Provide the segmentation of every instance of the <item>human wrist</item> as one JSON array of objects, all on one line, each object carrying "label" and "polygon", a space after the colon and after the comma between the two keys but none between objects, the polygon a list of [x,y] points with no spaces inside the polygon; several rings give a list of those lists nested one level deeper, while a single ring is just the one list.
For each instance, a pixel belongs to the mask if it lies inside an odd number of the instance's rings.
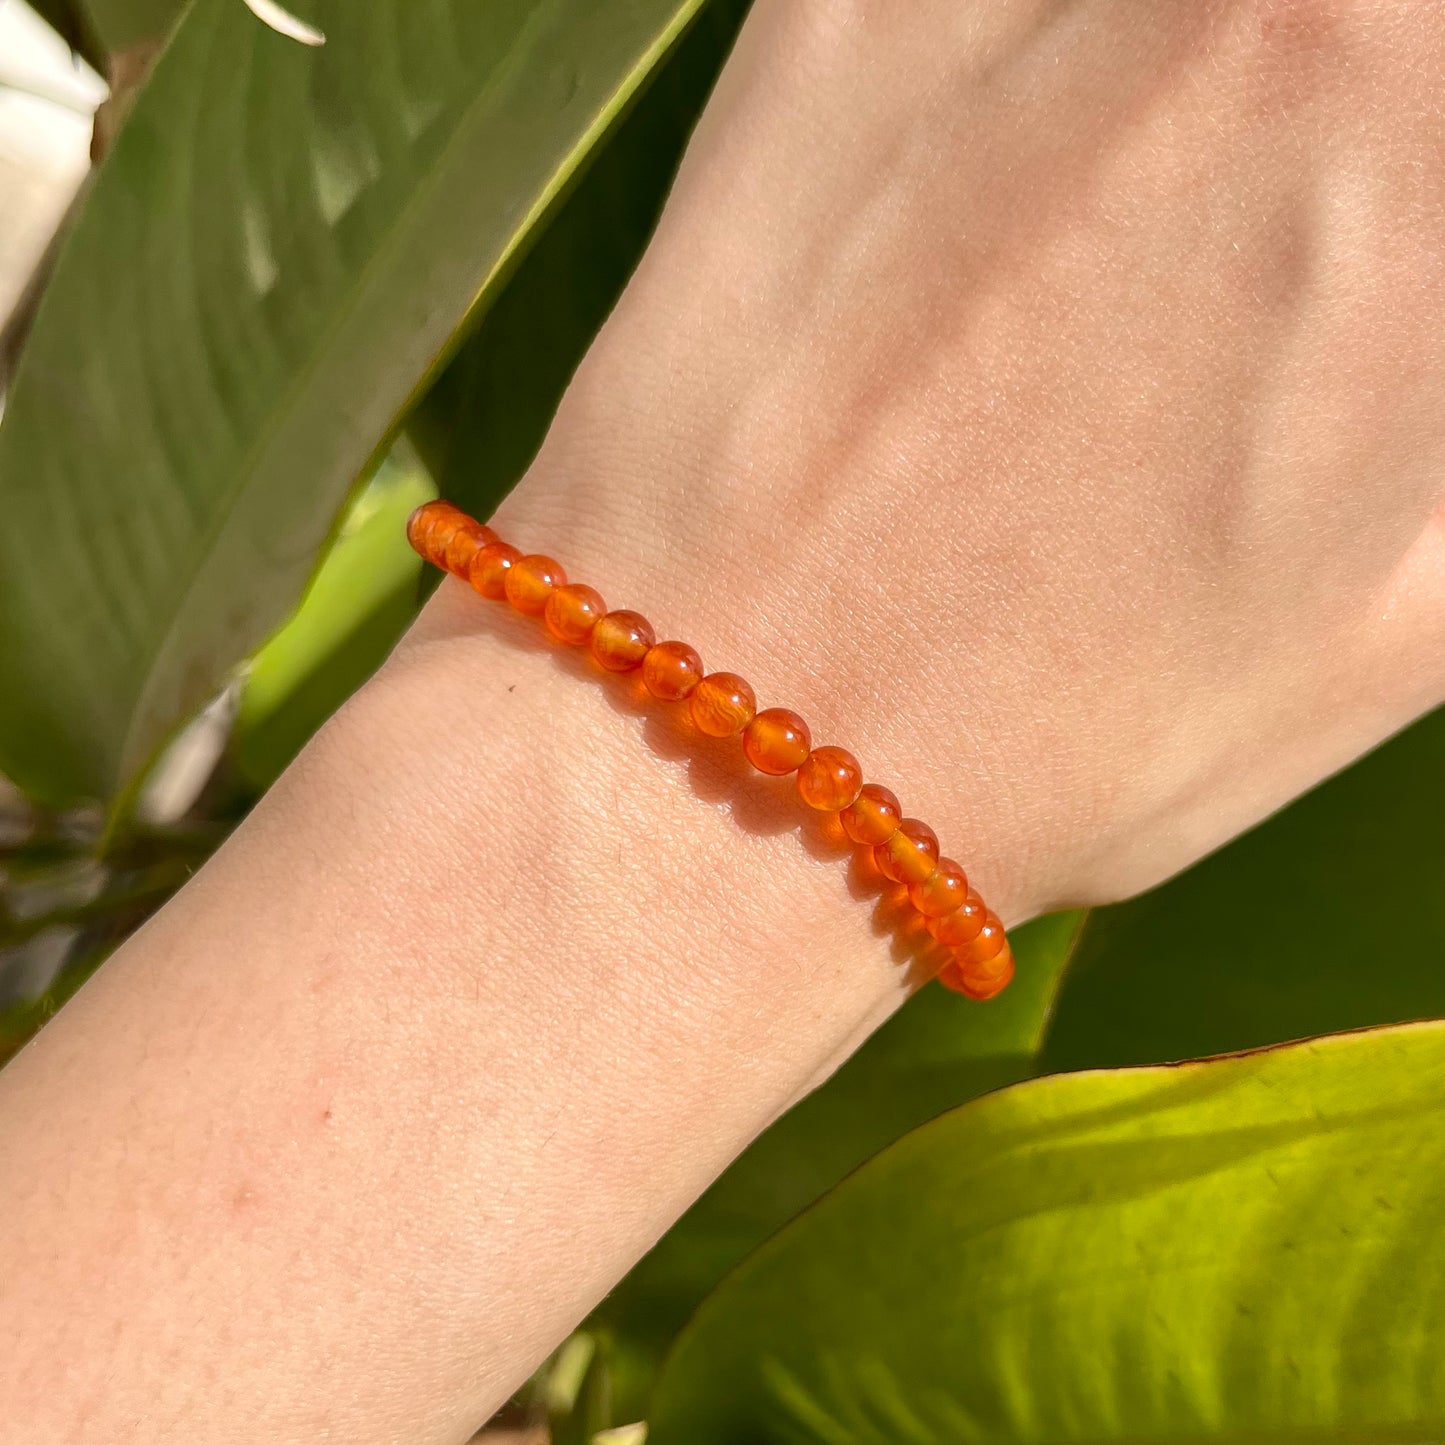
[{"label": "human wrist", "polygon": [[[403,866],[426,857],[418,886],[507,930],[507,968],[539,969],[568,989],[584,976],[649,1009],[724,1007],[749,993],[792,999],[788,1007],[808,1006],[808,979],[821,963],[852,974],[860,1008],[901,993],[909,968],[887,931],[873,924],[876,897],[848,870],[849,848],[801,806],[788,778],[762,778],[747,769],[734,740],[711,740],[692,733],[682,711],[646,700],[636,678],[604,675],[584,657],[547,641],[539,625],[448,580],[411,638],[334,723],[321,747],[338,774],[387,738],[399,778],[381,785],[383,794],[409,793],[401,810],[387,803],[392,826],[432,832],[425,846],[409,847]],[[454,961],[466,972],[477,963],[470,953]]]},{"label": "human wrist", "polygon": [[[688,442],[679,444],[666,417],[654,417],[623,445],[613,420],[564,408],[538,464],[492,520],[511,543],[561,559],[569,577],[599,587],[609,607],[636,608],[651,620],[659,640],[680,637],[700,650],[705,670],[738,672],[754,687],[758,708],[793,708],[808,720],[814,743],[844,746],[859,758],[866,778],[894,789],[908,814],[927,818],[1007,922],[1013,925],[1070,899],[1070,876],[1090,833],[1072,778],[1063,787],[1047,746],[1051,720],[1043,675],[1008,687],[993,684],[977,651],[976,615],[943,620],[915,616],[907,633],[898,628],[898,594],[916,586],[921,609],[930,607],[933,588],[924,575],[936,559],[920,551],[912,577],[895,538],[810,517],[806,496],[811,482],[761,454],[746,460],[725,448],[705,458]],[[802,812],[792,788],[741,770],[737,806],[745,812],[783,807],[766,825],[797,824]],[[541,625],[516,627],[507,610],[482,604],[447,625],[535,641]],[[1006,595],[984,625],[1024,627]],[[690,746],[685,726],[670,739],[674,751]],[[599,686],[611,685],[585,663],[579,673]],[[685,710],[653,701],[660,718]]]},{"label": "human wrist", "polygon": [[[686,755],[720,787],[715,799],[766,830],[795,830],[816,858],[840,854],[850,862],[848,885],[855,899],[881,893],[873,920],[889,919],[897,932],[896,944],[912,955],[910,975],[920,980],[936,972],[950,949],[959,949],[956,969],[944,968],[944,981],[986,999],[1005,985],[1013,970],[1006,948],[999,922],[955,860],[939,857],[939,840],[927,825],[904,822],[903,832],[920,828],[934,863],[919,853],[910,860],[861,845],[884,842],[887,832],[867,837],[883,820],[849,822],[854,810],[837,813],[858,791],[860,764],[846,748],[814,744],[813,756],[792,779],[798,757],[764,757],[760,733],[770,718],[789,718],[799,731],[803,756],[808,753],[809,726],[789,707],[760,711],[752,684],[730,672],[714,670],[686,705],[677,705],[672,676],[655,675],[654,660],[674,654],[686,658],[694,683],[704,670],[695,650],[684,642],[657,642],[651,624],[636,611],[614,612],[608,620],[628,618],[646,639],[630,660],[608,655],[600,624],[588,648],[588,629],[609,607],[591,584],[568,585],[569,575],[560,563],[544,555],[525,558],[517,547],[445,502],[419,509],[408,526],[408,537],[423,557],[461,580],[460,596],[469,603],[473,591],[497,604],[509,599],[518,611],[538,615],[532,626],[518,633],[510,608],[501,607],[502,635],[529,651],[539,647],[565,670],[605,687],[616,710],[639,715],[654,724],[650,739],[662,756]],[[738,722],[699,711],[703,694],[725,680],[746,712]],[[896,829],[900,800],[886,785],[872,782],[862,790],[886,800]],[[928,914],[945,914],[965,901],[969,903],[935,938]],[[467,625],[466,617],[431,627],[433,644]],[[824,758],[836,758],[845,772],[823,784]],[[758,713],[744,740],[736,735]],[[630,673],[650,646],[645,667]],[[772,929],[757,928],[758,937],[773,937]],[[753,775],[743,756],[764,776]]]}]

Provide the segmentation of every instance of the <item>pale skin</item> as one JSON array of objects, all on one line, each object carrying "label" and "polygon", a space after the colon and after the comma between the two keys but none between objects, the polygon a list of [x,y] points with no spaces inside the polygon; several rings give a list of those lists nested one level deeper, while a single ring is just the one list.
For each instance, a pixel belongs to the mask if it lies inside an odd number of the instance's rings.
[{"label": "pale skin", "polygon": [[[1080,0],[1079,4],[760,0],[686,161],[657,239],[497,527],[752,681],[764,702],[793,705],[931,823],[1011,924],[1059,905],[1125,897],[1181,868],[1445,697],[1445,25],[1433,0]],[[326,729],[232,841],[0,1078],[0,1439],[33,1442],[462,1442],[743,1146],[897,1008],[917,979],[864,880],[791,795],[540,641],[537,626],[448,582],[386,668]]]}]

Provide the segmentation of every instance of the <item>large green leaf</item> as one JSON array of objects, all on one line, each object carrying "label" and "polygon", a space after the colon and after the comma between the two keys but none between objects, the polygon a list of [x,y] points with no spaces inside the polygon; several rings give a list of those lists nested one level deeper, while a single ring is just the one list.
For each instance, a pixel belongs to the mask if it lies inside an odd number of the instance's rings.
[{"label": "large green leaf", "polygon": [[523,474],[541,443],[568,381],[632,272],[652,232],[686,142],[734,40],[748,6],[747,0],[713,0],[604,147],[518,268],[501,295],[410,418],[409,431],[442,492],[469,511],[485,518]]},{"label": "large green leaf", "polygon": [[[185,7],[186,0],[80,0],[79,8],[83,8],[89,19],[91,28],[108,54],[112,56],[136,46],[159,40],[166,36]],[[243,0],[232,0],[238,5]],[[309,3],[304,8],[313,8]]]},{"label": "large green leaf", "polygon": [[834,1445],[1108,1445],[1112,1442],[1421,1441],[1445,1439],[1445,1024],[1355,1034],[1185,1067],[1052,1077],[992,1095],[919,1130],[864,1168],[753,1258],[704,1305],[664,1372],[649,1445],[733,1445],[814,1441]]},{"label": "large green leaf", "polygon": [[1175,881],[1139,899],[1090,914],[1063,987],[1040,1067],[1045,1070],[1152,1063],[1242,1049],[1328,1032],[1445,1014],[1445,713],[1429,717],[1259,828]]},{"label": "large green leaf", "polygon": [[622,1283],[597,1314],[592,1325],[601,1332],[602,1363],[611,1369],[612,1424],[635,1419],[643,1412],[652,1375],[669,1343],[704,1296],[753,1249],[865,1160],[918,1125],[975,1096],[1033,1074],[1046,1020],[1082,914],[1070,913],[1043,918],[1016,932],[1018,977],[997,1001],[980,1006],[934,985],[922,990],[823,1086],[789,1112],[751,1146]]},{"label": "large green leaf", "polygon": [[0,717],[0,770],[47,800],[112,795],[294,606],[343,499],[468,311],[484,307],[577,169],[703,0],[370,0],[312,0],[301,10],[329,36],[324,48],[304,48],[261,26],[238,0],[194,0],[102,169],[43,303],[0,430],[0,654],[7,705]]}]

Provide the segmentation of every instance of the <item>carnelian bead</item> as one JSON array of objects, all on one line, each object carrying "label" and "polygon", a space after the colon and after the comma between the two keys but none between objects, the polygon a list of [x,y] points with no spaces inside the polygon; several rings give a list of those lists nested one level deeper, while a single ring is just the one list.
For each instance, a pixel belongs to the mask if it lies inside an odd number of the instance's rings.
[{"label": "carnelian bead", "polygon": [[604,600],[596,590],[585,584],[567,584],[557,587],[546,599],[543,613],[545,623],[554,636],[564,643],[578,645],[587,641],[597,623],[607,610]]},{"label": "carnelian bead", "polygon": [[661,699],[675,701],[688,697],[703,679],[702,661],[698,652],[686,643],[678,641],[663,641],[650,648],[642,663],[643,681],[649,692]]},{"label": "carnelian bead", "polygon": [[624,609],[607,613],[596,624],[589,639],[592,655],[603,667],[615,672],[624,672],[640,666],[655,642],[655,633],[647,619],[635,611]]},{"label": "carnelian bead", "polygon": [[426,558],[438,568],[449,570],[447,561],[448,549],[459,531],[469,519],[461,512],[453,508],[446,512],[439,512],[428,526],[425,536],[428,548]]},{"label": "carnelian bead", "polygon": [[936,867],[923,881],[909,885],[909,897],[919,912],[930,918],[945,916],[962,906],[970,890],[963,868],[952,859],[940,858]]},{"label": "carnelian bead", "polygon": [[964,995],[966,991],[962,981],[960,965],[956,959],[950,959],[939,971],[936,976],[939,983],[951,991]]},{"label": "carnelian bead", "polygon": [[904,819],[895,833],[874,849],[874,856],[881,871],[893,881],[911,884],[921,882],[936,869],[939,856],[939,847],[936,835],[930,826],[918,819]]},{"label": "carnelian bead", "polygon": [[1005,946],[998,955],[982,964],[951,961],[938,974],[939,981],[946,987],[977,1001],[989,1000],[1002,992],[1014,976],[1015,966],[1011,951]]},{"label": "carnelian bead", "polygon": [[440,530],[439,524],[461,515],[453,505],[444,501],[435,500],[416,507],[408,518],[406,532],[409,544],[423,557],[431,560],[433,553],[433,533]]},{"label": "carnelian bead", "polygon": [[553,559],[541,554],[529,554],[516,560],[505,575],[505,594],[508,601],[519,611],[527,615],[538,616],[543,613],[548,599],[554,591],[567,584],[566,574],[560,564]]},{"label": "carnelian bead", "polygon": [[432,503],[427,503],[414,508],[408,517],[406,525],[406,534],[409,545],[418,552],[422,551],[421,540],[429,520]]},{"label": "carnelian bead", "polygon": [[439,568],[444,568],[446,548],[456,524],[457,517],[444,514],[436,514],[426,523],[419,538],[422,547],[421,554],[428,562]]},{"label": "carnelian bead", "polygon": [[992,911],[988,911],[981,929],[972,941],[956,949],[956,955],[961,964],[982,965],[997,957],[1007,944],[1006,934],[1000,921]]},{"label": "carnelian bead", "polygon": [[868,783],[863,785],[856,800],[841,813],[841,824],[846,834],[853,842],[863,845],[876,845],[885,842],[898,828],[902,820],[901,807],[896,796],[890,789],[875,783]]},{"label": "carnelian bead", "polygon": [[840,747],[827,745],[813,750],[798,772],[797,785],[800,796],[809,806],[819,810],[840,812],[854,803],[860,795],[863,781],[861,766],[851,753]]},{"label": "carnelian bead", "polygon": [[997,948],[985,957],[974,957],[970,948],[957,949],[954,960],[971,997],[989,997],[998,992],[1014,974],[1014,964],[1011,949],[999,926]]},{"label": "carnelian bead", "polygon": [[719,672],[706,675],[691,693],[690,706],[693,720],[701,732],[713,737],[728,737],[742,731],[754,718],[756,711],[756,697],[751,685],[738,675],[728,672]]},{"label": "carnelian bead", "polygon": [[798,769],[808,758],[811,746],[810,731],[806,722],[799,714],[787,708],[777,707],[759,712],[746,727],[743,738],[744,751],[751,764],[763,773],[780,776]]},{"label": "carnelian bead", "polygon": [[1015,975],[1015,963],[1011,950],[1007,947],[997,957],[988,971],[980,972],[969,966],[960,967],[960,973],[969,997],[979,1001],[986,1001],[996,996],[1006,988]]},{"label": "carnelian bead", "polygon": [[464,515],[459,515],[446,542],[442,557],[442,563],[448,571],[464,579],[469,579],[471,563],[480,549],[499,540],[496,534],[488,527]]},{"label": "carnelian bead", "polygon": [[980,932],[985,922],[987,911],[983,901],[976,891],[970,888],[962,905],[948,913],[932,920],[929,925],[930,931],[939,943],[955,948],[971,942]]},{"label": "carnelian bead", "polygon": [[483,596],[495,600],[500,600],[506,596],[506,579],[512,566],[522,557],[519,550],[507,543],[499,541],[480,548],[473,557],[469,570],[469,579],[473,588]]}]

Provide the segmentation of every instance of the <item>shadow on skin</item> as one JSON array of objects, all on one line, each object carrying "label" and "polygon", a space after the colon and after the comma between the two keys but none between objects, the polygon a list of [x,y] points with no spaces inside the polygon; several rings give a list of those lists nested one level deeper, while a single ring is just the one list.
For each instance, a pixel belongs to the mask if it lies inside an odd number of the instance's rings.
[{"label": "shadow on skin", "polygon": [[506,605],[481,599],[459,582],[453,587],[443,585],[437,626],[423,626],[426,641],[445,641],[485,630],[519,652],[545,655],[564,674],[599,688],[609,707],[636,722],[643,745],[658,759],[675,766],[699,801],[727,810],[741,830],[762,838],[794,834],[805,852],[819,862],[845,865],[846,890],[859,903],[872,903],[868,923],[875,936],[888,939],[891,958],[904,970],[904,982],[912,990],[934,977],[951,955],[931,937],[907,896],[906,888],[882,875],[868,850],[859,848],[845,836],[837,815],[810,810],[798,797],[792,776],[774,777],[758,772],[747,762],[738,737],[719,739],[703,734],[692,721],[686,704],[655,699],[645,689],[639,670],[619,674],[600,667],[586,647],[574,647],[556,640],[539,619],[526,618]]}]

